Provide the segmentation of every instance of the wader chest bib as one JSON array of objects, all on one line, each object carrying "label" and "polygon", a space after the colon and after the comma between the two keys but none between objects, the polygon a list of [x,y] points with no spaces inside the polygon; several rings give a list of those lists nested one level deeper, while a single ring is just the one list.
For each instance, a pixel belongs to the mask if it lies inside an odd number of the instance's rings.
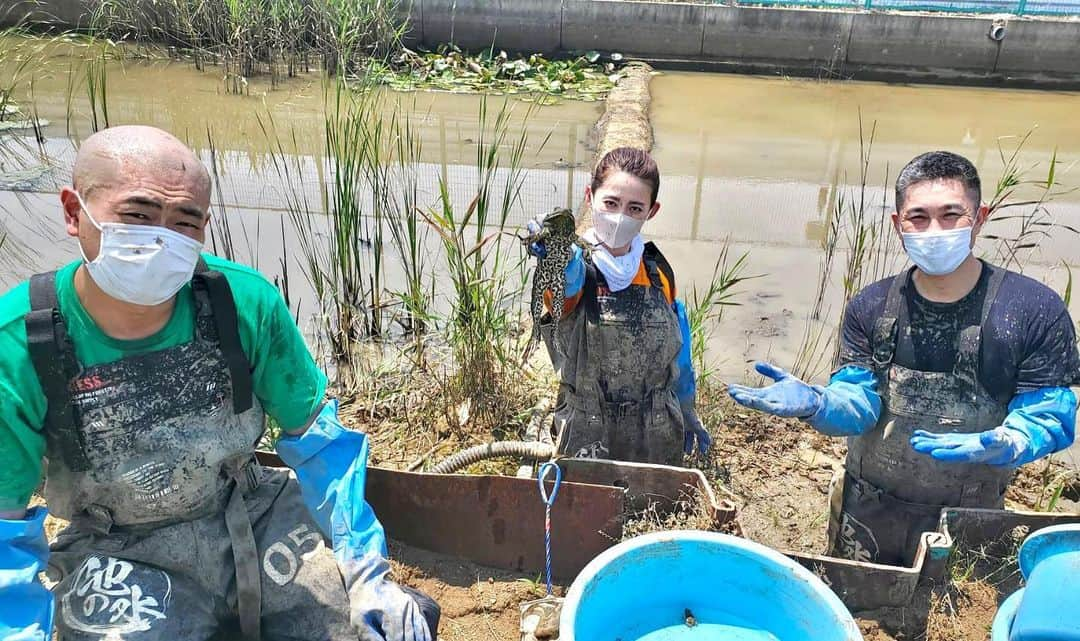
[{"label": "wader chest bib", "polygon": [[[647,242],[644,259],[651,286],[632,285],[615,293],[609,291],[601,273],[588,260],[582,299],[571,323],[569,318],[559,323],[558,330],[567,354],[558,354],[549,324],[543,334],[553,363],[560,371],[560,389],[555,415],[558,452],[568,456],[681,465],[683,438],[683,419],[674,388],[677,378],[676,359],[682,344],[677,317],[666,297],[659,272],[668,266],[653,244]],[[673,282],[668,270],[668,283]]]},{"label": "wader chest bib", "polygon": [[976,433],[999,426],[1007,414],[1007,405],[993,398],[979,381],[981,336],[1005,272],[984,263],[984,269],[991,270],[979,325],[966,327],[959,333],[956,364],[951,372],[925,372],[902,367],[893,362],[899,340],[910,334],[905,288],[914,286],[907,270],[895,278],[888,293],[883,316],[876,322],[872,342],[876,375],[884,387],[882,413],[875,427],[866,433],[849,439],[844,481],[836,481],[831,501],[830,540],[833,555],[858,561],[910,565],[922,532],[936,531],[942,506],[1002,508],[1004,493],[1014,473],[1011,468],[979,464],[943,463],[913,450],[909,441],[916,429],[940,433]]},{"label": "wader chest bib", "polygon": [[[157,526],[220,512],[227,504],[232,477],[250,463],[254,448],[263,431],[264,414],[251,392],[250,373],[236,334],[236,312],[223,274],[202,272],[193,279],[196,316],[194,340],[178,346],[125,358],[116,362],[89,367],[78,364],[63,321],[56,312],[55,282],[51,275],[31,279],[32,311],[27,321],[28,338],[36,369],[61,368],[68,404],[46,389],[49,402],[45,428],[48,464],[46,498],[53,514],[96,530],[107,531],[113,526]],[[234,385],[229,363],[237,358],[225,351],[236,349],[244,362],[239,371],[240,385]],[[46,370],[49,379],[60,371]],[[57,386],[43,377],[43,385]]]},{"label": "wader chest bib", "polygon": [[[262,614],[269,603],[269,621],[277,607],[273,592],[264,599],[259,553],[263,537],[287,537],[269,524],[252,522],[277,511],[278,529],[307,519],[298,492],[284,484],[288,474],[258,468],[252,454],[264,428],[264,412],[252,392],[251,370],[240,343],[235,303],[224,273],[209,271],[201,259],[192,282],[196,316],[194,339],[185,344],[90,367],[79,364],[56,298],[55,273],[36,275],[30,281],[31,311],[26,318],[29,351],[48,403],[45,425],[48,464],[45,494],[50,510],[73,523],[56,541],[50,567],[59,572],[57,628],[62,639],[98,639],[120,634],[129,639],[201,638],[234,612],[246,638],[259,638]],[[318,578],[340,580],[331,556]],[[321,536],[314,534],[305,541],[322,545]],[[319,564],[312,562],[303,576],[313,573]],[[342,607],[347,611],[343,588]]]}]

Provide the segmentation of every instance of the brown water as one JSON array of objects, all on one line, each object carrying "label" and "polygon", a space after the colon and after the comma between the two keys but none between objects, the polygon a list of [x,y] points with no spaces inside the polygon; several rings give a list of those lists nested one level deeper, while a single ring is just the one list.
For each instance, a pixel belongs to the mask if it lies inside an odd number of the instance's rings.
[{"label": "brown water", "polygon": [[[281,141],[292,163],[303,166],[299,188],[304,197],[318,209],[322,200],[322,183],[330,180],[323,160],[326,86],[318,73],[298,78],[272,89],[266,81],[253,81],[247,95],[226,94],[224,81],[214,71],[200,72],[184,61],[132,61],[109,63],[107,104],[110,124],[151,124],[170,131],[190,144],[209,165],[213,146],[221,173],[220,198],[216,194],[212,209],[218,219],[229,219],[238,259],[258,267],[270,277],[281,276],[280,259],[286,249],[293,262],[294,299],[311,301],[312,296],[298,267],[300,254],[287,210],[287,189],[274,169],[271,149]],[[17,260],[0,260],[0,287],[7,287],[31,273],[77,257],[77,245],[63,234],[56,190],[68,182],[77,142],[91,133],[91,111],[84,80],[83,47],[51,46],[39,51],[34,43],[19,40],[15,46],[33,47],[32,82],[24,81],[16,98],[36,105],[38,115],[48,121],[43,148],[51,169],[41,176],[32,132],[0,133],[7,145],[7,167],[0,167],[0,218],[10,235],[4,252]],[[486,98],[489,124],[507,101],[513,131],[499,147],[505,157],[522,129],[528,139],[521,166],[528,172],[508,223],[515,228],[536,214],[560,206],[573,206],[580,198],[591,153],[585,149],[586,138],[601,109],[601,103],[569,102],[545,106],[494,96]],[[481,96],[440,92],[398,93],[386,91],[381,97],[380,109],[412,123],[422,149],[418,165],[421,207],[435,205],[440,179],[447,184],[457,211],[462,214],[476,193],[479,177],[475,165],[478,143],[491,129],[480,127]],[[393,263],[387,269],[388,288],[402,289],[401,269]],[[435,234],[428,234],[429,252],[438,251]],[[500,190],[506,178],[505,171],[494,184]],[[21,180],[12,181],[11,168]]]},{"label": "brown water", "polygon": [[[898,170],[917,154],[937,148],[968,156],[980,170],[986,198],[991,195],[1003,169],[998,143],[1008,156],[1025,133],[1032,132],[1019,157],[1031,179],[1045,179],[1053,152],[1057,149],[1059,192],[1080,186],[1080,136],[1080,94],[867,83],[826,83],[804,80],[665,72],[652,80],[652,116],[655,138],[654,154],[662,171],[661,214],[644,231],[660,239],[684,291],[707,281],[725,239],[730,239],[734,255],[749,251],[747,273],[764,275],[744,285],[738,306],[729,309],[709,346],[723,376],[742,377],[752,360],[770,358],[788,367],[796,360],[817,291],[817,280],[823,260],[822,239],[839,193],[846,193],[859,181],[861,116],[864,141],[875,126],[868,173],[874,215],[890,213],[894,199],[881,188],[891,184]],[[1056,229],[1037,251],[1024,253],[1025,272],[1063,291],[1067,276],[1063,260],[1080,276],[1080,236]],[[1080,229],[1080,190],[1060,196],[1047,206],[1054,220]],[[842,300],[836,283],[827,296],[821,328],[834,328]],[[1009,222],[994,221],[986,229],[1006,236],[1017,231]],[[992,259],[996,254],[994,242],[981,241],[977,250]],[[833,269],[833,280],[839,282],[846,254],[841,253]],[[1080,297],[1073,298],[1071,312],[1080,320]],[[828,359],[817,359],[819,376],[829,368]],[[897,256],[893,269],[903,266],[903,256]],[[1033,192],[1021,189],[1018,198]]]},{"label": "brown water", "polygon": [[[740,76],[664,73],[653,79],[652,118],[656,140],[655,154],[662,170],[661,215],[645,227],[645,235],[657,239],[674,265],[683,297],[706,286],[725,239],[730,239],[733,256],[748,252],[746,272],[761,277],[743,284],[710,342],[710,359],[724,378],[742,378],[751,359],[768,358],[789,367],[800,351],[807,329],[828,335],[841,305],[838,286],[829,287],[819,322],[809,322],[823,258],[822,239],[837,197],[857,181],[860,153],[860,112],[866,134],[877,121],[869,173],[875,212],[882,212],[882,185],[913,155],[937,147],[968,155],[979,167],[989,191],[1001,172],[997,139],[1032,132],[1021,157],[1024,166],[1037,166],[1031,175],[1044,177],[1052,151],[1058,149],[1058,181],[1080,187],[1080,170],[1066,171],[1080,159],[1080,94],[903,86],[862,83],[834,83]],[[110,123],[155,124],[185,139],[208,160],[211,138],[221,164],[224,213],[232,223],[239,258],[277,277],[283,249],[296,256],[297,248],[285,208],[284,191],[271,164],[265,126],[272,122],[304,165],[304,188],[312,202],[319,202],[323,144],[324,88],[319,76],[299,77],[274,90],[256,81],[245,96],[226,95],[220,76],[196,71],[184,62],[112,63],[107,85]],[[0,219],[10,236],[0,263],[0,288],[78,255],[75,243],[64,235],[55,190],[67,181],[75,143],[89,133],[89,107],[78,61],[68,51],[53,49],[36,55],[33,67],[33,99],[40,116],[49,120],[44,147],[55,170],[0,193]],[[514,120],[530,135],[520,200],[511,217],[512,226],[554,206],[572,206],[580,200],[591,155],[585,146],[588,131],[600,114],[600,104],[570,102],[540,108],[513,99]],[[440,177],[451,186],[456,206],[463,210],[475,192],[479,96],[441,93],[387,94],[384,108],[412,118],[423,141],[422,162],[417,169],[425,199],[432,203]],[[1057,231],[1025,260],[1026,271],[1061,291],[1067,276],[1061,262],[1080,268],[1080,237]],[[1080,228],[1080,192],[1059,197],[1049,208],[1057,220]],[[0,142],[22,142],[27,157],[35,147],[29,134],[0,133]],[[290,272],[300,299],[311,298],[295,263]],[[821,349],[813,368],[820,377],[828,370],[828,349]],[[389,288],[400,287],[400,268],[391,264],[387,276]],[[981,243],[979,250],[993,256],[993,243]],[[500,107],[503,98],[490,98],[489,109]],[[1015,140],[1001,143],[1011,152]],[[19,96],[30,99],[26,85]],[[836,265],[834,281],[844,269]]]}]

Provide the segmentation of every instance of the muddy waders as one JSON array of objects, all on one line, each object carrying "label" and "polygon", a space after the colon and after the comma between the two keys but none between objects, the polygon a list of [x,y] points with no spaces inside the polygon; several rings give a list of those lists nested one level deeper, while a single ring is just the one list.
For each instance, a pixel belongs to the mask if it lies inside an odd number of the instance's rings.
[{"label": "muddy waders", "polygon": [[667,263],[650,242],[643,257],[652,287],[633,284],[618,292],[609,292],[602,274],[587,260],[582,299],[572,319],[563,319],[558,328],[566,354],[557,352],[550,324],[543,333],[553,364],[560,370],[561,381],[554,421],[558,452],[566,456],[681,465],[683,449],[683,417],[674,389],[677,379],[676,361],[682,342],[676,315],[665,294],[659,272]]},{"label": "muddy waders", "polygon": [[31,278],[31,307],[26,322],[31,355],[49,404],[45,423],[48,465],[45,495],[53,513],[72,522],[53,545],[49,572],[54,580],[59,639],[209,640],[222,625],[239,627],[244,639],[357,639],[349,621],[349,601],[335,559],[302,502],[298,486],[287,471],[261,468],[252,455],[264,428],[264,414],[252,391],[250,367],[240,344],[235,303],[223,273],[209,271],[201,261],[192,282],[197,316],[193,342],[85,369],[79,365],[56,302],[54,273]]},{"label": "muddy waders", "polygon": [[913,285],[906,270],[895,278],[888,293],[883,315],[876,323],[872,337],[874,366],[879,381],[885,382],[882,413],[875,427],[865,434],[850,438],[844,477],[835,479],[830,499],[829,541],[831,555],[858,561],[907,566],[912,563],[922,532],[938,530],[941,508],[948,506],[1003,508],[1004,493],[1015,471],[1011,468],[978,464],[952,464],[940,462],[911,448],[909,440],[917,428],[933,432],[976,433],[1000,425],[1007,414],[1007,404],[994,399],[979,382],[979,358],[982,332],[1005,271],[985,264],[991,273],[979,325],[963,328],[958,337],[957,359],[952,372],[928,372],[909,369],[893,363],[898,340],[909,334],[905,288]]}]

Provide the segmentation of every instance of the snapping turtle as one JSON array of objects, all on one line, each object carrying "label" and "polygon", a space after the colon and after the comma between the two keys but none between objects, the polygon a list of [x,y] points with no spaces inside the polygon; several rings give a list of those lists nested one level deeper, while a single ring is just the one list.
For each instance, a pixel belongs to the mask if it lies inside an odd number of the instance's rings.
[{"label": "snapping turtle", "polygon": [[[588,245],[576,235],[576,221],[572,210],[564,208],[557,208],[542,219],[540,231],[521,239],[525,245],[542,242],[546,251],[546,257],[539,258],[534,272],[530,308],[532,323],[532,333],[522,358],[522,363],[526,362],[540,340],[541,319],[544,309],[544,291],[550,291],[552,296],[550,314],[556,330],[563,312],[565,288],[565,270],[573,256],[573,246],[577,245],[584,250],[588,249]],[[562,353],[563,349],[556,331],[554,336],[557,349]]]}]

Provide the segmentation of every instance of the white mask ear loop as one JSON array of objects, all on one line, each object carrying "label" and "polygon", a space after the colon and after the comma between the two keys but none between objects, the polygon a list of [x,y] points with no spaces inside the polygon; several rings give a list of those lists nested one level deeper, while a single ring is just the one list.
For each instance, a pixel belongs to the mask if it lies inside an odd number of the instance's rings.
[{"label": "white mask ear loop", "polygon": [[74,193],[80,206],[82,211],[86,214],[91,223],[99,232],[103,230],[102,226],[98,223],[90,212],[86,204],[81,195],[78,191],[74,191]]},{"label": "white mask ear loop", "polygon": [[81,242],[78,242],[80,253],[85,263],[98,262],[101,257],[101,244],[104,239],[104,228],[94,219],[80,193],[76,190],[74,192],[81,208],[81,212],[85,214],[87,218],[99,233],[99,254],[95,261],[91,261],[87,256]]}]

